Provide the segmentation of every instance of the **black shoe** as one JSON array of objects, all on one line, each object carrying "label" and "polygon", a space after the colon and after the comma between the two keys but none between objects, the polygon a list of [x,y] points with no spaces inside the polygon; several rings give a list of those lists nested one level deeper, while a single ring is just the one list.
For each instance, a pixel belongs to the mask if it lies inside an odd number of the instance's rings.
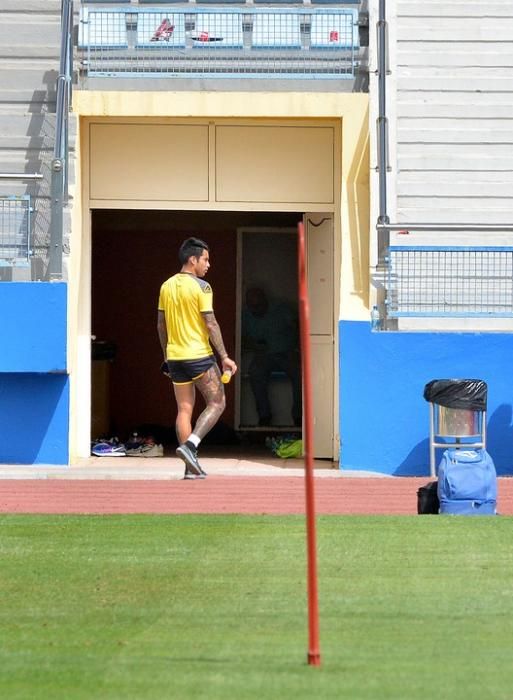
[{"label": "black shoe", "polygon": [[192,474],[196,476],[201,476],[202,470],[199,464],[197,457],[197,453],[191,449],[185,443],[176,448],[176,453],[184,462],[186,466],[186,472],[188,471]]},{"label": "black shoe", "polygon": [[189,480],[204,479],[207,477],[207,473],[200,467],[200,474],[193,473],[188,466],[186,466],[184,476],[184,480]]}]

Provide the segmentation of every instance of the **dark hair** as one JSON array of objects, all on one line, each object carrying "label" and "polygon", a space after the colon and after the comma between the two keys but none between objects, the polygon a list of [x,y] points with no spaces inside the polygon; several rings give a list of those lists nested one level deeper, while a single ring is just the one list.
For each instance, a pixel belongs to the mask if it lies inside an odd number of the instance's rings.
[{"label": "dark hair", "polygon": [[191,256],[198,258],[201,257],[203,250],[209,251],[209,247],[203,240],[196,238],[187,238],[181,245],[179,251],[179,260],[182,265],[186,264]]}]

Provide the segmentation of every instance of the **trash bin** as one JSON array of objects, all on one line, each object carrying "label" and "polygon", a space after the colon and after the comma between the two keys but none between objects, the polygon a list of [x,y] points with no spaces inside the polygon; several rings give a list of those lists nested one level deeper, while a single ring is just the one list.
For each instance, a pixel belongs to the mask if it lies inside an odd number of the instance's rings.
[{"label": "trash bin", "polygon": [[467,437],[479,434],[479,412],[465,409],[456,409],[438,405],[437,410],[438,434],[442,436]]},{"label": "trash bin", "polygon": [[[438,379],[430,382],[425,386],[424,397],[430,404],[430,467],[431,475],[435,476],[435,448],[457,447],[461,444],[467,448],[472,447],[486,447],[486,425],[487,385],[483,380],[473,379]],[[436,441],[437,437],[445,439],[441,444]]]}]

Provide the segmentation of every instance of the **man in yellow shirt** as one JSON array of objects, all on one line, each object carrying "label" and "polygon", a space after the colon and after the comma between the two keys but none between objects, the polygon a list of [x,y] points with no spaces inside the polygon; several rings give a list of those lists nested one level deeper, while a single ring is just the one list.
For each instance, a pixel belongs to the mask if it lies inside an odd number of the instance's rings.
[{"label": "man in yellow shirt", "polygon": [[[205,478],[206,474],[198,463],[197,452],[200,442],[219,419],[225,408],[225,394],[212,346],[218,354],[223,370],[235,374],[237,366],[226,352],[220,328],[213,311],[213,294],[211,286],[203,279],[210,266],[208,244],[196,238],[189,238],[182,243],[179,252],[181,270],[162,284],[159,297],[157,330],[164,357],[163,369],[172,381],[178,410],[176,422],[176,430],[179,443],[176,453],[185,463],[185,479]],[[202,395],[206,405],[192,429],[192,415],[195,403],[196,386]]]}]

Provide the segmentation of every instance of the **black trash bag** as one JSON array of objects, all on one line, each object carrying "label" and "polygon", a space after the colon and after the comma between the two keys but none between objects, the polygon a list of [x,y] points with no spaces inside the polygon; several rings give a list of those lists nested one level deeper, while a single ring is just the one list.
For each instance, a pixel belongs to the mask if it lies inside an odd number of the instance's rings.
[{"label": "black trash bag", "polygon": [[425,386],[423,395],[426,401],[440,405],[448,408],[459,409],[465,409],[475,411],[486,411],[487,401],[487,384],[483,380],[473,379],[441,379],[431,381]]},{"label": "black trash bag", "polygon": [[437,489],[438,485],[438,481],[432,481],[418,489],[417,494],[417,514],[438,514],[440,506]]}]

